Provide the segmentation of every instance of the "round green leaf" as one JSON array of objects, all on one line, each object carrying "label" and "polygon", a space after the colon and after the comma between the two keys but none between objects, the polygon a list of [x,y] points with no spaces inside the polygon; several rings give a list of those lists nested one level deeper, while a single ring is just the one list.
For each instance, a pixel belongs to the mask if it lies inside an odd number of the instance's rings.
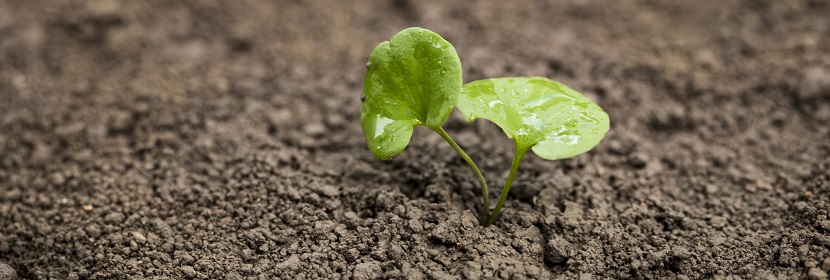
[{"label": "round green leaf", "polygon": [[395,35],[391,40],[378,45],[370,56],[364,81],[363,100],[361,107],[361,121],[364,134],[369,148],[375,157],[382,159],[389,159],[401,153],[408,144],[415,125],[424,125],[436,130],[448,117],[456,103],[462,85],[460,61],[453,46],[437,34],[426,29],[414,27],[403,30]]},{"label": "round green leaf", "polygon": [[609,129],[609,119],[607,114],[596,104],[578,92],[560,83],[541,77],[500,78],[480,80],[463,85],[457,106],[469,122],[479,117],[490,120],[502,128],[505,133],[516,142],[517,148],[523,149],[532,148],[537,155],[545,159],[553,160],[571,157],[585,152],[597,145]]}]

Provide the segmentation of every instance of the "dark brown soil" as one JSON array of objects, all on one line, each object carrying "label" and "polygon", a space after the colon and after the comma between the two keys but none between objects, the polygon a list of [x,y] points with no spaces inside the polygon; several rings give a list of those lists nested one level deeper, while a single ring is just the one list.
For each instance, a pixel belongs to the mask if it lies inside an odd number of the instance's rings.
[{"label": "dark brown soil", "polygon": [[[0,278],[65,279],[317,279],[321,278],[392,279],[707,278],[828,278],[830,259],[830,2],[818,0],[768,1],[474,1],[403,1],[56,1],[0,0]],[[483,229],[476,220],[480,199],[475,176],[438,135],[419,128],[403,155],[389,162],[374,159],[365,146],[358,117],[364,63],[374,46],[409,25],[436,30],[457,47],[466,81],[499,76],[545,76],[565,83],[596,100],[611,116],[612,128],[595,150],[572,159],[550,162],[531,155],[525,160],[498,224]],[[468,125],[456,112],[445,126],[485,172],[495,199],[510,165],[513,146],[497,127],[483,121]]]}]

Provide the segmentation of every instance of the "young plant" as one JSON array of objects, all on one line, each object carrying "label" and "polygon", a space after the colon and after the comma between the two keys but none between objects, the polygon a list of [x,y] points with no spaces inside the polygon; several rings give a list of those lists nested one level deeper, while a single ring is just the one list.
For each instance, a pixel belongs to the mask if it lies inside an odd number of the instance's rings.
[{"label": "young plant", "polygon": [[[519,166],[528,149],[532,149],[541,158],[552,160],[567,158],[586,152],[598,144],[609,128],[608,115],[597,105],[579,93],[560,83],[544,78],[536,77],[498,78],[475,81],[462,86],[460,61],[452,45],[437,34],[423,28],[408,28],[398,33],[388,42],[384,42],[377,46],[370,57],[364,82],[364,94],[361,109],[361,123],[368,146],[373,155],[380,159],[390,159],[400,154],[408,144],[415,125],[424,125],[441,135],[469,165],[477,176],[482,189],[483,203],[482,224],[486,226],[492,224],[498,216],[512,184]],[[441,126],[457,104],[458,108],[469,122],[477,118],[487,119],[497,124],[515,142],[515,154],[510,172],[495,208],[490,212],[488,190],[483,176],[473,161],[447,133]]]},{"label": "young plant", "polygon": [[379,44],[372,53],[367,64],[361,108],[361,122],[365,138],[369,149],[375,157],[384,160],[390,159],[400,154],[408,146],[415,125],[424,125],[442,136],[468,164],[478,178],[484,199],[483,216],[489,212],[489,196],[485,180],[475,163],[447,133],[441,126],[449,116],[455,106],[462,86],[461,67],[460,61],[453,46],[436,33],[425,29],[414,27],[403,30],[394,36],[390,40]]}]

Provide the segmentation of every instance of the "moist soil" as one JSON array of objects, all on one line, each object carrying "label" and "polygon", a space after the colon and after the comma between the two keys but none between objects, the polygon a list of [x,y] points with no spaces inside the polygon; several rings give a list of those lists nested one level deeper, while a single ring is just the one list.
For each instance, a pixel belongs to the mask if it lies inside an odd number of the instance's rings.
[{"label": "moist soil", "polygon": [[[762,278],[827,279],[830,261],[830,3],[826,1],[575,1],[344,1],[54,1],[0,0],[0,279],[453,279]],[[406,152],[391,161],[377,160],[368,152],[358,120],[365,62],[375,45],[410,25],[433,29],[455,45],[463,65],[464,82],[499,76],[546,76],[586,93],[610,114],[611,128],[603,142],[585,155],[553,162],[529,154],[523,163],[500,219],[490,228],[478,225],[481,198],[475,176],[445,141],[427,129],[417,128]],[[513,145],[497,126],[482,120],[469,124],[455,111],[444,127],[482,167],[494,200],[508,174]]]}]

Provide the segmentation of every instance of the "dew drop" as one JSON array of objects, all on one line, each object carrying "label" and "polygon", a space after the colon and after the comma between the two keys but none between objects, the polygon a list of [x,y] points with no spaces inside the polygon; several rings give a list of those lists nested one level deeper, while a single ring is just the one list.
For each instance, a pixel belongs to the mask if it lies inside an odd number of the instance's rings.
[{"label": "dew drop", "polygon": [[536,130],[541,131],[544,129],[545,125],[544,121],[538,118],[536,114],[530,114],[526,116],[522,116],[522,122],[527,125],[529,125],[536,129]]},{"label": "dew drop", "polygon": [[366,96],[363,94],[361,94],[360,98],[361,102],[364,102],[366,100]]},{"label": "dew drop", "polygon": [[584,113],[580,113],[580,117],[586,121],[593,122],[595,123],[599,121],[598,119],[588,115]]},{"label": "dew drop", "polygon": [[385,127],[394,122],[394,120],[378,115],[377,116],[375,129],[375,133],[374,137],[377,138],[382,135],[385,129]]},{"label": "dew drop", "polygon": [[371,62],[367,62],[365,65],[365,66],[367,69],[371,66]]}]

